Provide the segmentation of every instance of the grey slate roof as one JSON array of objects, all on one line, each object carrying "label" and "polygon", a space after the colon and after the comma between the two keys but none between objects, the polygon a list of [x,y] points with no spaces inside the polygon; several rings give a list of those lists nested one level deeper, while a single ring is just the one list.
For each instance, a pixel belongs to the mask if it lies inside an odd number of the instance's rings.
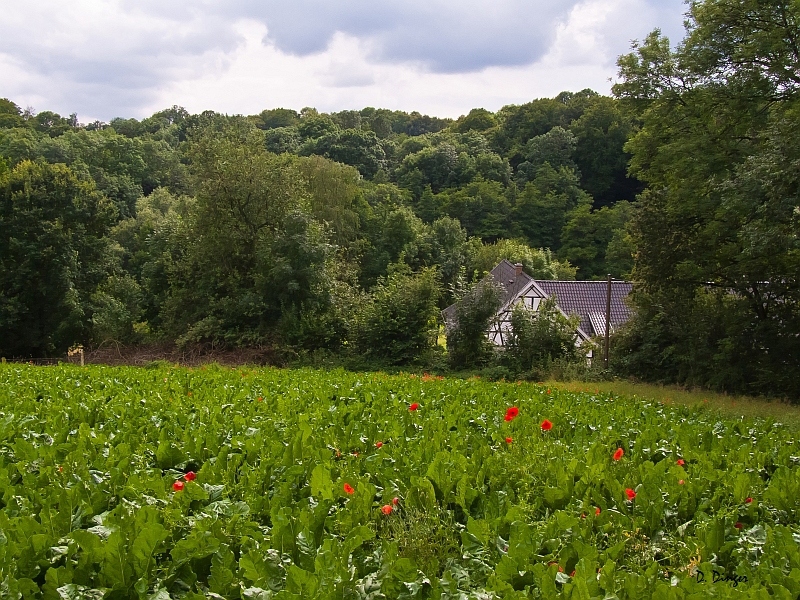
[{"label": "grey slate roof", "polygon": [[504,258],[490,273],[494,281],[502,285],[505,292],[501,300],[503,308],[507,306],[511,301],[515,299],[532,280],[524,271],[517,277],[515,265]]},{"label": "grey slate roof", "polygon": [[[534,280],[523,271],[518,277],[516,274],[516,269],[515,265],[506,259],[503,259],[489,274],[496,283],[501,284],[504,291],[501,301],[501,312],[512,301],[516,298],[523,289]],[[446,325],[452,323],[455,318],[455,303],[444,309],[442,313]]]},{"label": "grey slate roof", "polygon": [[[536,284],[549,296],[555,295],[557,304],[567,315],[577,315],[581,318],[580,325],[581,329],[591,335],[604,336],[607,281],[570,281],[536,280]],[[632,290],[632,283],[621,281],[612,281],[611,298],[611,325],[612,331],[631,317],[633,310],[626,304],[625,299]]]}]

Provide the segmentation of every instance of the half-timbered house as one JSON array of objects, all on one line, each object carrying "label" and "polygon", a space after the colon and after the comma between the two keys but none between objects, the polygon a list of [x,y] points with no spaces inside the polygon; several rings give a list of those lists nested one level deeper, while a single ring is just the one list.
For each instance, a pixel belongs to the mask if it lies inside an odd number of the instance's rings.
[{"label": "half-timbered house", "polygon": [[[504,346],[511,330],[511,314],[515,306],[521,304],[530,309],[536,311],[543,299],[554,297],[559,311],[568,316],[577,315],[580,319],[576,334],[576,344],[580,345],[593,337],[603,337],[605,333],[607,290],[607,281],[578,281],[536,280],[524,273],[522,265],[503,260],[488,274],[503,290],[500,309],[486,336],[496,345]],[[610,327],[612,332],[630,318],[632,312],[625,300],[632,288],[632,283],[623,281],[611,281]],[[446,327],[452,326],[455,318],[455,304],[442,311]]]}]

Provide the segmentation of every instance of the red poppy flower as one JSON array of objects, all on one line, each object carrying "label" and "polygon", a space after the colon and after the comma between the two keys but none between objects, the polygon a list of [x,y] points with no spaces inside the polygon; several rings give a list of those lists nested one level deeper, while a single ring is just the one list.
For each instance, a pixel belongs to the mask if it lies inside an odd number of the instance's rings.
[{"label": "red poppy flower", "polygon": [[58,470],[61,474],[63,471],[63,466],[58,466]]},{"label": "red poppy flower", "polygon": [[676,461],[677,465],[682,466],[686,465],[684,459],[681,458]]},{"label": "red poppy flower", "polygon": [[743,528],[743,524],[740,522],[736,522],[738,523],[735,523],[734,527],[738,529],[742,529]]},{"label": "red poppy flower", "polygon": [[636,497],[636,493],[633,489],[629,488],[626,488],[625,493],[627,497],[628,500],[632,501]]},{"label": "red poppy flower", "polygon": [[753,500],[752,497],[748,497],[745,499],[745,503],[752,503]]},{"label": "red poppy flower", "polygon": [[599,516],[601,514],[601,510],[600,507],[596,507],[595,512],[595,516]]},{"label": "red poppy flower", "polygon": [[511,437],[507,437],[506,436],[505,441],[507,444],[511,444],[513,442],[513,438]]},{"label": "red poppy flower", "polygon": [[381,512],[385,515],[388,515],[392,513],[393,509],[394,508],[390,505],[385,505],[381,508]]},{"label": "red poppy flower", "polygon": [[257,400],[259,402],[263,402],[263,397],[258,397]]},{"label": "red poppy flower", "polygon": [[544,419],[541,424],[541,427],[542,431],[548,431],[552,429],[553,425],[553,423],[547,419]]},{"label": "red poppy flower", "polygon": [[181,481],[175,481],[172,486],[174,491],[178,492],[183,490],[184,488],[184,483]]},{"label": "red poppy flower", "polygon": [[196,479],[196,473],[193,471],[188,471],[184,476],[185,480],[190,481],[192,481]]},{"label": "red poppy flower", "polygon": [[516,407],[509,407],[506,412],[505,415],[504,419],[507,423],[511,421],[518,416],[520,410]]},{"label": "red poppy flower", "polygon": [[393,505],[396,506],[399,504],[399,498],[397,497],[393,497],[392,502]]},{"label": "red poppy flower", "polygon": [[680,485],[684,485],[685,483],[686,482],[682,479],[678,481],[679,486]]},{"label": "red poppy flower", "polygon": [[570,577],[575,577],[576,571],[577,570],[573,570],[570,575]]},{"label": "red poppy flower", "polygon": [[618,461],[622,458],[624,454],[624,450],[622,448],[618,448],[614,453],[612,457],[614,461]]},{"label": "red poppy flower", "polygon": [[375,443],[375,447],[379,449],[382,447],[383,443],[384,442],[379,441]]},{"label": "red poppy flower", "polygon": [[348,483],[344,483],[343,489],[348,495],[352,495],[355,491],[353,487]]},{"label": "red poppy flower", "polygon": [[419,407],[419,405],[416,401],[409,406],[409,410],[412,411],[416,411]]}]

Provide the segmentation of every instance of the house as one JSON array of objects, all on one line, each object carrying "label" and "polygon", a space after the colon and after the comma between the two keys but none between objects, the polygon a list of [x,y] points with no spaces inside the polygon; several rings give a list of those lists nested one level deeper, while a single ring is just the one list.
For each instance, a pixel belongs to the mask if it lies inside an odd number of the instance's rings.
[{"label": "house", "polygon": [[[504,346],[511,329],[511,314],[514,307],[520,303],[533,310],[538,310],[541,301],[550,297],[555,297],[557,306],[562,313],[568,316],[577,315],[580,320],[576,335],[576,344],[580,345],[593,337],[601,337],[605,335],[605,317],[607,297],[607,281],[574,281],[536,280],[524,273],[522,265],[503,260],[488,274],[504,291],[497,317],[486,334],[495,345]],[[611,281],[611,306],[610,321],[611,331],[623,324],[631,317],[632,311],[625,301],[632,288],[631,282]],[[442,311],[446,326],[453,323],[455,316],[455,304]]]}]

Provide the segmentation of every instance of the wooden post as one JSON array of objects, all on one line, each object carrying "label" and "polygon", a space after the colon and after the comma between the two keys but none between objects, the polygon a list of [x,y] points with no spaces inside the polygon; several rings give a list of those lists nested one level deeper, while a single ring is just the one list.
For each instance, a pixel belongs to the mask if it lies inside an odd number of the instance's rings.
[{"label": "wooden post", "polygon": [[83,367],[84,365],[84,352],[83,348],[80,348],[79,352],[80,354],[80,366]]},{"label": "wooden post", "polygon": [[611,283],[612,279],[610,274],[607,274],[607,289],[605,321],[604,344],[604,367],[607,371],[609,368],[609,348],[610,332],[611,310]]}]

